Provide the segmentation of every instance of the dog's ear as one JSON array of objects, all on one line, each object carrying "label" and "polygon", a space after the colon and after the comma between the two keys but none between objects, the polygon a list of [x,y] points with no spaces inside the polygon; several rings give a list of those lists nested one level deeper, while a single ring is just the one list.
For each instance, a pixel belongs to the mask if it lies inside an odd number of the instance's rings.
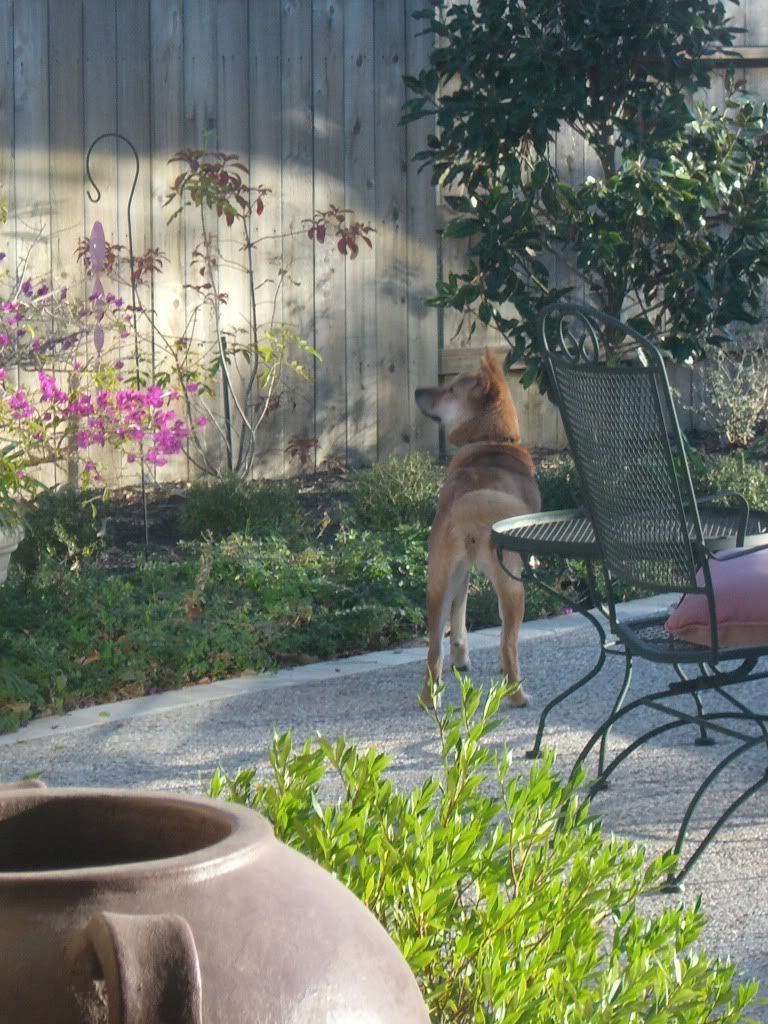
[{"label": "dog's ear", "polygon": [[491,347],[486,347],[481,362],[481,383],[484,393],[492,398],[499,394],[506,386],[502,364]]}]

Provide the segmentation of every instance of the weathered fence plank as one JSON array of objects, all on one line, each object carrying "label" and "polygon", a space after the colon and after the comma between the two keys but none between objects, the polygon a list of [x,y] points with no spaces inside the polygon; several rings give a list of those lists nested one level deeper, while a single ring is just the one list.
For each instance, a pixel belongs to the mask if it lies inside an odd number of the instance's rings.
[{"label": "weathered fence plank", "polygon": [[[310,458],[309,466],[346,459],[347,440],[346,397],[345,267],[332,237],[314,248],[314,342],[321,358],[314,366],[315,388],[315,434],[317,441],[316,457]],[[344,121],[345,63],[338,58],[344,47],[344,22],[346,6],[337,0],[316,0],[313,6],[313,52],[314,154],[314,188],[313,205],[316,210],[325,210],[332,204],[345,207],[344,178],[345,127]],[[298,466],[302,453],[294,454],[294,468]]]},{"label": "weathered fence plank", "polygon": [[[420,173],[412,155],[427,148],[427,137],[434,129],[434,119],[425,119],[408,125],[406,135],[407,173],[406,178],[407,200],[407,332],[409,375],[410,442],[412,446],[432,451],[437,449],[438,439],[436,425],[418,411],[412,399],[413,390],[420,386],[429,386],[437,381],[438,341],[437,310],[426,305],[425,300],[433,294],[437,277],[437,214],[434,189],[430,186],[428,168]],[[413,13],[423,7],[421,0],[406,0],[406,74],[416,74],[428,61],[433,39],[413,20]]]},{"label": "weathered fence plank", "polygon": [[[248,154],[250,145],[250,130],[247,117],[243,117],[243,105],[249,93],[248,62],[248,0],[221,0],[216,12],[218,45],[217,52],[217,113],[219,149],[228,154],[236,154],[242,159]],[[222,314],[222,329],[229,341],[242,344],[250,337],[251,321],[248,281],[244,269],[246,255],[242,249],[244,239],[239,221],[230,227],[220,221],[219,242],[222,257],[220,285],[227,298]],[[238,408],[246,415],[244,387],[249,365],[244,358],[233,358],[230,367],[230,379],[232,383],[231,407]],[[243,433],[241,417],[231,416],[230,437],[236,459]],[[218,415],[222,420],[224,411],[223,378],[222,393],[218,398]],[[219,445],[219,465],[223,467],[226,461],[225,449]]]},{"label": "weathered fence plank", "polygon": [[[312,0],[283,0],[281,45],[283,101],[281,195],[283,211],[283,232],[282,261],[287,271],[282,288],[282,314],[284,322],[305,338],[311,337],[313,315],[314,251],[301,223],[312,214],[313,180],[312,43]],[[286,449],[292,446],[310,443],[314,437],[314,384],[293,378],[288,380],[281,407],[285,469],[291,471]],[[315,367],[305,357],[304,362],[313,382]]]},{"label": "weathered fence plank", "polygon": [[[154,312],[152,347],[147,355],[165,370],[172,363],[175,339],[188,337],[186,324],[185,269],[187,229],[183,218],[177,218],[172,225],[168,225],[169,209],[163,206],[170,182],[180,168],[167,163],[184,144],[180,128],[183,121],[183,55],[179,44],[183,30],[183,0],[167,0],[162,4],[152,2],[150,8],[150,46],[149,147],[143,155],[142,176],[149,179],[151,198],[151,245],[159,250],[164,260],[162,272],[154,277],[150,292],[148,284],[142,287],[142,299],[150,301]],[[178,479],[189,476],[189,464],[177,458],[173,464]]]},{"label": "weathered fence plank", "polygon": [[403,3],[389,0],[374,0],[374,25],[376,56],[374,86],[378,104],[375,139],[376,185],[376,292],[378,427],[378,457],[406,453],[410,444],[410,425],[412,414],[412,397],[408,377],[407,339],[408,335],[407,284],[407,172],[406,133],[397,123],[406,96],[402,80],[405,67],[405,15]]},{"label": "weathered fence plank", "polygon": [[[357,0],[345,8],[344,60],[345,76],[344,114],[346,128],[345,159],[346,206],[354,209],[357,215],[367,221],[373,221],[375,216],[376,165],[374,144],[376,119],[374,88],[375,51],[371,0]],[[345,263],[346,292],[347,456],[352,463],[363,463],[376,460],[378,406],[376,356],[377,328],[374,297],[377,289],[376,254],[380,240],[374,235],[374,252],[369,251],[364,245],[355,263]]]},{"label": "weathered fence plank", "polygon": [[[283,111],[281,68],[282,13],[280,0],[250,0],[250,176],[252,185],[271,189],[272,193],[265,198],[263,214],[253,216],[251,227],[255,244],[253,252],[255,278],[260,287],[256,295],[255,312],[258,330],[263,334],[272,319],[282,246],[280,237],[283,229],[281,170]],[[274,478],[284,474],[284,448],[282,416],[279,411],[264,417],[257,434],[257,470],[260,475]],[[282,306],[280,301],[276,317],[281,320]]]}]

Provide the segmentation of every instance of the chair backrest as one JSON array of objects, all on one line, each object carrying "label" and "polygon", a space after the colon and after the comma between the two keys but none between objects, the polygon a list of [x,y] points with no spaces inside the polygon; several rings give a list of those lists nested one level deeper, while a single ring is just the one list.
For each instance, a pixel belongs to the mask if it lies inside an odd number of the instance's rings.
[{"label": "chair backrest", "polygon": [[541,342],[545,364],[562,417],[581,484],[586,509],[591,518],[605,567],[612,614],[615,606],[612,579],[658,591],[707,592],[696,581],[696,572],[706,559],[702,531],[681,433],[661,352],[634,329],[592,308],[561,302],[544,310],[541,321]]}]

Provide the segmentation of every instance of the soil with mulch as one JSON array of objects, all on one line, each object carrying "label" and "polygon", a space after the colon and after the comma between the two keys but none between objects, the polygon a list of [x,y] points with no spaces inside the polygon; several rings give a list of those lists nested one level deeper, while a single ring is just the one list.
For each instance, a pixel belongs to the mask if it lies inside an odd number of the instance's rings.
[{"label": "soil with mulch", "polygon": [[[139,559],[149,554],[154,558],[170,561],[183,561],[176,545],[183,539],[178,522],[189,490],[189,485],[175,483],[154,485],[146,490],[146,531],[145,526],[145,499],[139,486],[113,492],[105,508],[102,529],[104,544],[94,559],[99,566],[116,571],[133,569]],[[304,475],[296,480],[299,499],[303,511],[311,521],[321,521],[325,512],[331,512],[348,501],[347,472],[337,471]]]}]

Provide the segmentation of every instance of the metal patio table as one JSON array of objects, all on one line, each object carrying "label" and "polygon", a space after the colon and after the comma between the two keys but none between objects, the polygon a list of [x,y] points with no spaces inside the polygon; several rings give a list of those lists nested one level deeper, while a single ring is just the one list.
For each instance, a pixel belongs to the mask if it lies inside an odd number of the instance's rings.
[{"label": "metal patio table", "polygon": [[[525,567],[524,576],[560,600],[563,595],[545,582],[529,564],[531,560],[557,556],[565,559],[582,560],[586,563],[589,599],[575,606],[574,610],[590,622],[598,635],[600,646],[598,657],[593,667],[579,679],[549,701],[541,713],[534,745],[525,755],[529,758],[539,757],[547,718],[554,708],[593,679],[601,670],[608,654],[625,655],[624,645],[620,638],[609,634],[598,614],[609,623],[609,613],[600,599],[594,573],[594,563],[600,563],[600,555],[592,523],[584,510],[576,508],[518,516],[497,522],[492,526],[492,537],[500,558],[504,550],[521,555]],[[731,548],[765,545],[768,540],[768,512],[749,510],[745,521],[743,509],[707,508],[703,499],[699,510],[704,539],[708,549],[714,553]],[[619,710],[630,687],[627,677],[615,701],[613,713]],[[606,734],[601,743],[599,769],[602,773],[605,756]],[[696,742],[705,743],[711,742],[703,732]],[[659,622],[659,628],[663,628],[664,615],[655,615]]]}]

